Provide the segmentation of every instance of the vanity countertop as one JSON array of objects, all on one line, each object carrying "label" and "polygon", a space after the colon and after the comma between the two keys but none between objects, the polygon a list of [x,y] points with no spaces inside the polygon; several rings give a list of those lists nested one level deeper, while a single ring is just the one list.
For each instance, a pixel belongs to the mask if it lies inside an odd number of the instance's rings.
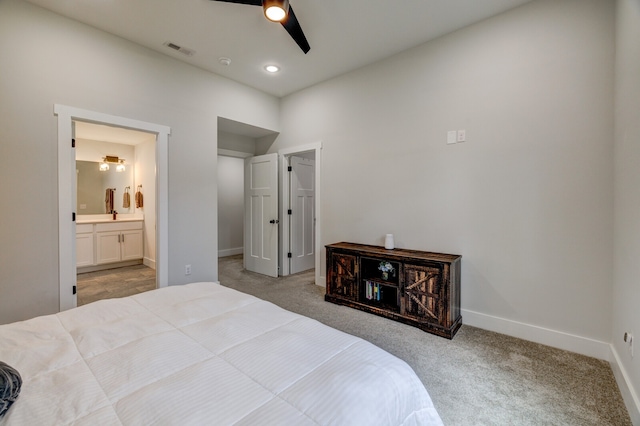
[{"label": "vanity countertop", "polygon": [[82,216],[80,215],[76,217],[76,224],[84,224],[107,223],[143,221],[145,219],[139,215],[126,215],[118,216],[116,220],[113,220],[112,215],[90,215]]}]

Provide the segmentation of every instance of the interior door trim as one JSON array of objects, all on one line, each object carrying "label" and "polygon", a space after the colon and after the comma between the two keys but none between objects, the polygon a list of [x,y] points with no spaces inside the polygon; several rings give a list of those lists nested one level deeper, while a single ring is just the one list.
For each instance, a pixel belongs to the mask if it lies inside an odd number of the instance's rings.
[{"label": "interior door trim", "polygon": [[156,216],[156,280],[158,287],[166,287],[168,283],[168,140],[171,131],[170,127],[63,105],[54,104],[54,114],[58,119],[58,193],[59,237],[59,301],[60,311],[76,307],[77,299],[73,291],[76,280],[75,235],[75,223],[71,220],[76,208],[72,191],[72,179],[75,179],[75,153],[71,147],[73,121],[82,121],[128,128],[156,134]]},{"label": "interior door trim", "polygon": [[[285,157],[311,151],[315,152],[315,187],[316,191],[315,196],[315,216],[316,220],[315,233],[315,284],[321,286],[325,286],[325,279],[322,273],[321,253],[323,252],[322,248],[321,227],[322,221],[321,212],[321,197],[322,193],[321,188],[322,152],[322,141],[288,148],[279,149],[278,153],[281,158],[281,176],[286,176],[285,164],[288,164]],[[280,259],[287,259],[287,254],[289,251],[289,232],[288,215],[285,215],[287,223],[280,227]],[[289,195],[289,187],[282,182],[286,179],[280,179],[280,211],[286,211]],[[282,261],[280,268],[281,275],[289,275],[290,273],[288,262]]]}]

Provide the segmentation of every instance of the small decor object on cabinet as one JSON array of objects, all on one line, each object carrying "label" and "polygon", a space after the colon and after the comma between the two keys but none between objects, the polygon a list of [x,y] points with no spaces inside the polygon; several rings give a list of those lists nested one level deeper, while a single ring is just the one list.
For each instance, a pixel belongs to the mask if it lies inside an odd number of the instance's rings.
[{"label": "small decor object on cabinet", "polygon": [[384,247],[342,242],[326,246],[327,254],[327,282],[325,300],[382,316],[417,327],[428,332],[451,339],[462,325],[462,319],[460,311],[460,276],[461,256],[404,249],[396,249],[391,252]]},{"label": "small decor object on cabinet", "polygon": [[394,274],[395,270],[391,263],[390,262],[382,261],[379,266],[378,269],[383,272],[382,273],[382,279],[387,280],[389,279],[389,273],[390,273]]},{"label": "small decor object on cabinet", "polygon": [[385,248],[388,249],[394,249],[395,247],[394,238],[393,234],[386,234],[385,239]]}]

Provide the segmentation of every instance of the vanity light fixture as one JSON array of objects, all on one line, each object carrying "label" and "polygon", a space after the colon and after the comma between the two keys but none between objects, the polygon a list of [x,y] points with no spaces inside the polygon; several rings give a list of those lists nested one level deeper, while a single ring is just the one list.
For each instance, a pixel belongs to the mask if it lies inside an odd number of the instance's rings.
[{"label": "vanity light fixture", "polygon": [[110,167],[109,163],[117,164],[116,169],[117,172],[121,172],[125,171],[124,159],[120,159],[116,156],[105,156],[100,164],[99,169],[101,171],[108,171]]}]

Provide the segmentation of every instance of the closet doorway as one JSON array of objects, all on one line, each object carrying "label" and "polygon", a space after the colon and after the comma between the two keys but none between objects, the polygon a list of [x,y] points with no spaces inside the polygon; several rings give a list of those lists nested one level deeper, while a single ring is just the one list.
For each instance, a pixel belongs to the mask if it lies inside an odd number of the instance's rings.
[{"label": "closet doorway", "polygon": [[[324,286],[324,278],[320,276],[321,239],[320,235],[320,198],[321,142],[279,150],[277,154],[278,182],[278,240],[277,259],[278,274],[283,276],[310,268],[315,268],[315,283]],[[241,196],[244,196],[244,178],[239,166],[247,160],[269,150],[279,133],[219,117],[218,124],[218,241],[219,257],[234,255],[240,256],[245,246],[237,246],[241,242],[246,245],[245,229],[240,229],[237,219],[246,214],[246,198],[241,209],[238,205]],[[310,182],[311,186],[304,184],[300,186],[293,182],[293,189],[288,168],[292,161],[300,164],[300,159],[306,166],[313,162],[312,179],[305,179],[304,183]],[[293,210],[296,200],[300,201],[306,213],[301,221],[294,223],[295,219],[288,213],[289,209]],[[296,251],[304,254],[304,261],[300,264],[292,266],[292,257]],[[228,200],[229,194],[235,194],[234,203]],[[236,168],[234,172],[228,172],[231,165]],[[227,212],[234,205],[235,213]],[[295,196],[304,192],[304,197]],[[227,219],[233,216],[234,222]],[[304,234],[299,233],[304,229]]]}]

